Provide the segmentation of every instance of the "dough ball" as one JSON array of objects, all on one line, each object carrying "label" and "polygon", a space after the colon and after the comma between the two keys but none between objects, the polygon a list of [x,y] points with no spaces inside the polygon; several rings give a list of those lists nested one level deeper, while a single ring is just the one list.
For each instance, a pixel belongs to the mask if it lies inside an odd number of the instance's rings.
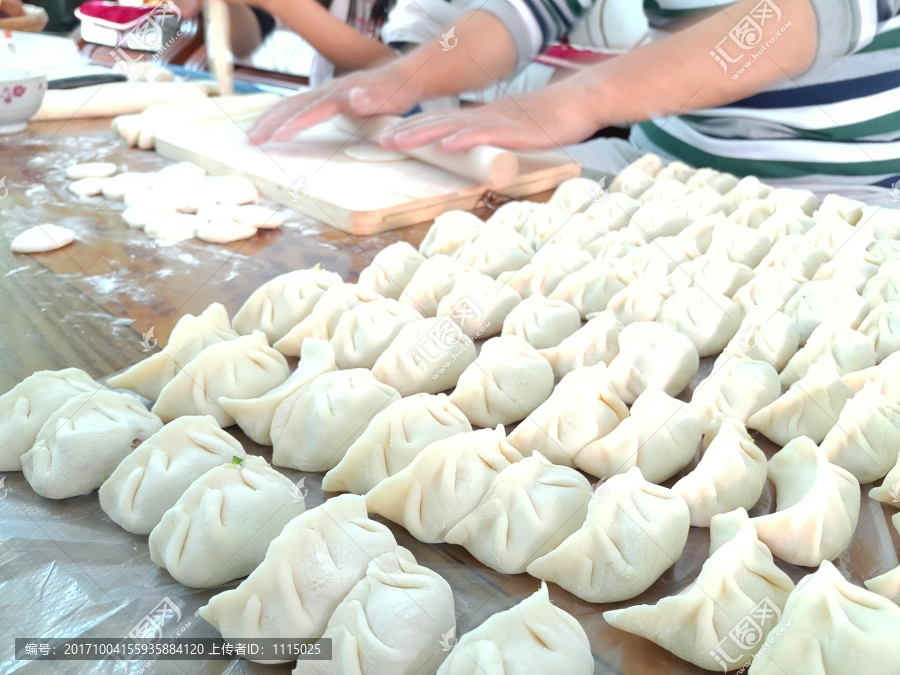
[{"label": "dough ball", "polygon": [[359,143],[361,144],[351,145],[344,148],[344,154],[353,159],[364,162],[391,162],[402,161],[411,158],[403,153],[384,149],[377,145],[370,143]]},{"label": "dough ball", "polygon": [[67,245],[75,240],[75,233],[70,229],[51,224],[43,224],[31,228],[23,232],[14,238],[11,245],[11,251],[18,253],[33,253],[51,251]]},{"label": "dough ball", "polygon": [[117,168],[114,163],[104,162],[92,162],[90,163],[76,164],[71,166],[66,169],[66,173],[67,177],[73,180],[78,180],[88,178],[104,178],[113,176],[117,172]]},{"label": "dough ball", "polygon": [[230,219],[216,219],[205,224],[201,224],[196,233],[197,238],[210,243],[228,243],[252,237],[258,231],[255,227],[243,224]]},{"label": "dough ball", "polygon": [[285,215],[279,211],[254,204],[249,204],[240,206],[233,207],[231,217],[236,221],[244,225],[262,229],[269,229],[281,227],[285,220]]},{"label": "dough ball", "polygon": [[101,194],[104,185],[107,181],[107,178],[97,177],[87,177],[75,181],[69,184],[68,189],[73,193],[79,196],[96,196]]}]

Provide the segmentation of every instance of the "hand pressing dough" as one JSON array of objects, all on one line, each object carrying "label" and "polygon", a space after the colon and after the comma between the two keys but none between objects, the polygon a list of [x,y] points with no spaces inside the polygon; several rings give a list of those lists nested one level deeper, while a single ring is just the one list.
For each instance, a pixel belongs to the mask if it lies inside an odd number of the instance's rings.
[{"label": "hand pressing dough", "polygon": [[70,229],[51,224],[43,224],[28,229],[16,236],[11,243],[11,250],[15,253],[35,253],[52,251],[63,247],[75,241],[75,233]]},{"label": "hand pressing dough", "polygon": [[89,178],[107,178],[113,176],[117,171],[117,167],[114,163],[104,162],[92,162],[88,163],[77,164],[67,167],[66,172],[66,176],[73,180],[79,180]]},{"label": "hand pressing dough", "polygon": [[343,150],[344,154],[350,158],[358,161],[367,162],[396,162],[411,159],[410,156],[400,152],[384,149],[377,145],[370,143],[361,143],[357,144],[345,146]]},{"label": "hand pressing dough", "polygon": [[241,223],[231,219],[217,219],[201,225],[197,228],[196,237],[201,240],[206,242],[223,244],[250,238],[256,234],[258,228]]},{"label": "hand pressing dough", "polygon": [[442,298],[438,306],[437,317],[450,316],[459,326],[465,335],[473,339],[488,338],[500,333],[506,319],[515,307],[521,303],[522,299],[513,289],[486,275],[480,274],[465,274],[458,279],[450,292]]},{"label": "hand pressing dough", "polygon": [[163,423],[157,416],[149,412],[135,397],[102,388],[74,396],[48,417],[38,433],[33,446],[21,458],[23,474],[35,492],[49,499],[62,499],[89,493],[98,488],[113,472],[118,464],[141,443],[162,428]]},{"label": "hand pressing dough", "polygon": [[547,298],[541,295],[532,295],[516,305],[507,315],[503,322],[501,336],[506,337],[518,336],[537,349],[544,349],[557,346],[565,339],[581,328],[581,319],[577,310],[566,302]]},{"label": "hand pressing dough", "polygon": [[103,187],[107,179],[103,178],[89,177],[74,181],[67,186],[69,190],[76,195],[81,196],[96,196],[102,194]]},{"label": "hand pressing dough", "polygon": [[192,588],[206,588],[220,585],[248,575],[262,563],[271,542],[291,520],[305,511],[304,499],[296,499],[294,486],[290,480],[270,467],[262,457],[248,456],[238,463],[228,462],[208,471],[192,483],[165,514],[149,535],[150,560],[168,571],[179,583]]},{"label": "hand pressing dough", "polygon": [[871,339],[864,333],[826,321],[818,325],[812,332],[804,347],[795,353],[781,373],[781,385],[787,388],[807,374],[811,365],[823,357],[832,362],[837,373],[842,376],[848,373],[871,367],[876,364],[876,351]]},{"label": "hand pressing dough", "polygon": [[221,429],[211,416],[186,416],[173,421],[146,440],[123,460],[99,489],[100,506],[113,522],[134,534],[149,534],[192,483],[210,470],[237,457],[243,458],[247,455],[238,441]]},{"label": "hand pressing dough", "polygon": [[385,298],[399,299],[404,289],[413,277],[426,258],[409,244],[405,242],[397,242],[384,248],[375,255],[370,265],[363,269],[360,273],[358,283],[359,288],[379,294]]},{"label": "hand pressing dough", "polygon": [[550,363],[556,378],[561,378],[568,373],[584,366],[592,366],[602,362],[608,365],[619,352],[619,335],[624,328],[611,311],[603,311],[596,315],[590,315],[587,323],[566,338],[556,346],[540,350],[541,355]]}]

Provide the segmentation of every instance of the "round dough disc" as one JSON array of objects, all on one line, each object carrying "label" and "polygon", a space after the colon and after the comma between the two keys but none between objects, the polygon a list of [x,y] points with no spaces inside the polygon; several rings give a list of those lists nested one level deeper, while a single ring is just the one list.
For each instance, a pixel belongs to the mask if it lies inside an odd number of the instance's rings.
[{"label": "round dough disc", "polygon": [[149,219],[144,228],[146,234],[151,237],[172,242],[186,240],[195,237],[198,229],[204,222],[198,216],[180,213],[168,213],[160,216],[156,215]]},{"label": "round dough disc", "polygon": [[206,176],[201,185],[201,198],[218,203],[227,204],[247,204],[254,201],[259,195],[254,185],[247,179],[239,176],[228,175],[224,176]]},{"label": "round dough disc", "polygon": [[79,196],[95,196],[101,194],[104,185],[108,180],[107,178],[93,177],[86,177],[70,183],[68,187],[71,192]]},{"label": "round dough disc", "polygon": [[265,207],[253,204],[234,207],[232,215],[233,219],[242,224],[258,228],[270,229],[279,227],[284,223],[285,217],[282,213]]},{"label": "round dough disc", "polygon": [[344,154],[353,159],[365,162],[392,162],[410,159],[408,155],[398,152],[384,149],[377,145],[369,143],[362,143],[345,147]]},{"label": "round dough disc", "polygon": [[33,253],[51,251],[67,245],[75,240],[75,233],[70,229],[51,224],[44,224],[27,229],[12,240],[11,251],[19,253]]},{"label": "round dough disc", "polygon": [[164,180],[185,180],[191,182],[195,182],[200,180],[206,175],[206,171],[197,165],[190,162],[185,161],[165,167],[159,171],[160,178]]},{"label": "round dough disc", "polygon": [[257,228],[237,222],[229,218],[217,218],[201,226],[197,233],[197,237],[204,241],[212,243],[228,243],[249,238],[256,234]]},{"label": "round dough disc", "polygon": [[126,172],[115,176],[105,182],[102,187],[102,192],[104,196],[110,199],[124,199],[125,192],[138,187],[151,188],[158,180],[158,175],[154,173]]},{"label": "round dough disc", "polygon": [[103,162],[92,162],[90,163],[77,164],[67,168],[66,173],[67,177],[74,180],[78,180],[86,178],[104,178],[113,176],[117,170],[115,163]]},{"label": "round dough disc", "polygon": [[122,214],[122,218],[129,228],[136,229],[143,229],[147,224],[151,220],[155,218],[159,219],[168,217],[172,217],[176,215],[175,211],[171,211],[164,209],[139,206],[133,206],[126,209]]}]

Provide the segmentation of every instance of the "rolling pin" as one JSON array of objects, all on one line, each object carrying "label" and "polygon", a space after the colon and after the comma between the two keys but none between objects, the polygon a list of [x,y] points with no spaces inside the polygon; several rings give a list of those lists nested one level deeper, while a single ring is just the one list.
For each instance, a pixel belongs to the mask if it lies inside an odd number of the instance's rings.
[{"label": "rolling pin", "polygon": [[[497,187],[502,187],[511,183],[519,175],[519,159],[513,152],[492,146],[482,145],[460,152],[449,152],[438,148],[436,144],[403,151],[403,153],[421,161],[469,178],[478,183],[484,183]],[[401,118],[393,116],[376,116],[367,120],[339,115],[333,121],[335,128],[361,139],[368,140],[376,138],[389,126]]]},{"label": "rolling pin", "polygon": [[230,41],[230,16],[228,6],[225,0],[204,0],[205,38],[209,68],[219,86],[219,95],[225,96],[234,94],[233,58]]}]

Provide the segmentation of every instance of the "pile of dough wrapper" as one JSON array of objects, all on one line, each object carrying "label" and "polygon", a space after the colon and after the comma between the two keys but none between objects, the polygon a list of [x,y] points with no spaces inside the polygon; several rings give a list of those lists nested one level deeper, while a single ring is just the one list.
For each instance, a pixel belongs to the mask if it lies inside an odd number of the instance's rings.
[{"label": "pile of dough wrapper", "polygon": [[[640,595],[681,558],[691,526],[711,529],[710,556],[689,587],[652,605],[625,606],[602,614],[610,625],[646,638],[705,670],[745,668],[753,675],[896,675],[900,666],[900,567],[855,587],[830,563],[848,549],[860,519],[861,484],[879,482],[869,497],[898,507],[900,499],[900,217],[832,194],[821,202],[808,190],[770,188],[756,179],[662,162],[649,154],[623,170],[603,195],[587,178],[561,184],[547,204],[510,201],[485,222],[464,211],[438,217],[418,250],[403,242],[385,247],[353,284],[318,266],[280,275],[253,292],[231,321],[220,303],[178,322],[166,347],[108,382],[155,402],[149,412],[135,396],[105,388],[78,369],[37,372],[0,399],[0,471],[22,471],[35,492],[54,500],[99,490],[100,505],[110,519],[130,532],[149,535],[151,559],[187,587],[209,587],[246,577],[198,610],[226,638],[333,638],[333,661],[298,661],[294,673],[381,675],[593,674],[589,639],[577,620],[551,603],[545,582],[552,582],[590,603],[620,603]],[[536,593],[455,640],[454,598],[448,582],[416,560],[371,513],[398,524],[421,542],[459,544],[489,569],[541,579]],[[272,446],[272,465],[324,474],[323,490],[343,493],[308,511],[298,487],[222,429],[236,424],[256,443]],[[750,518],[768,479],[775,486],[774,512]],[[796,585],[773,559],[814,569]],[[691,389],[701,358],[718,354],[710,376]],[[768,461],[748,429],[783,447]],[[284,356],[301,357],[293,373]]]}]

